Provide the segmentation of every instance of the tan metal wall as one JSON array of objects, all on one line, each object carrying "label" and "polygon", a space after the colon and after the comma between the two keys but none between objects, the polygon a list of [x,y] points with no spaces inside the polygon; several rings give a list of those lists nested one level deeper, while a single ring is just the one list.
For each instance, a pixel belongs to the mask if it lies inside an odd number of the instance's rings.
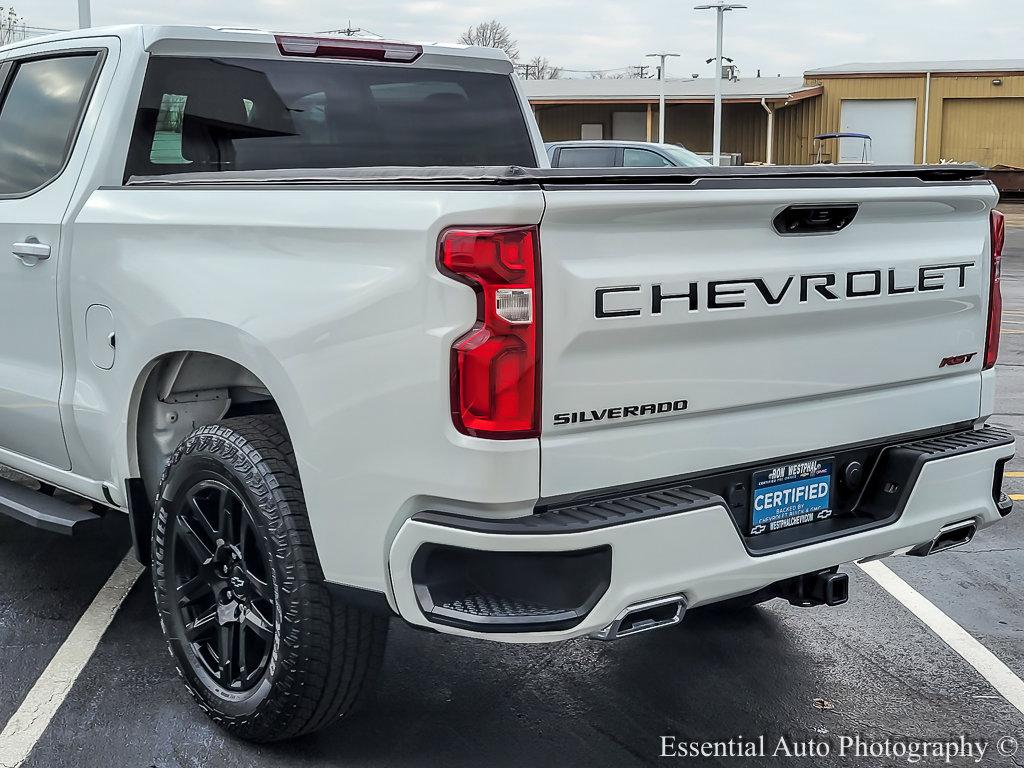
[{"label": "tan metal wall", "polygon": [[[604,127],[604,139],[612,139],[612,113],[620,111],[637,111],[646,113],[647,105],[623,104],[608,105],[604,104],[567,104],[563,105],[535,105],[534,110],[544,141],[557,141],[580,140],[580,126],[585,123],[601,123]],[[655,119],[655,133],[657,124]]]},{"label": "tan metal wall", "polygon": [[[974,160],[987,164],[1024,165],[1024,131],[1019,104],[1024,94],[1024,74],[989,73],[977,75],[932,75],[928,133],[927,162],[934,163],[941,159]],[[917,99],[918,109],[915,159],[920,162],[924,146],[925,76],[909,76],[877,76],[833,77],[807,81],[811,85],[822,85],[824,89],[822,96],[793,104],[777,111],[775,130],[776,163],[784,164],[801,164],[813,162],[813,135],[840,130],[840,112],[842,99]],[[992,85],[995,78],[1003,81],[1001,86]],[[984,153],[984,160],[972,156]]]},{"label": "tan metal wall", "polygon": [[943,103],[940,157],[944,160],[963,162],[975,162],[989,167],[1002,164],[1020,167],[1024,166],[1024,97],[1010,98],[946,98]]},{"label": "tan metal wall", "polygon": [[[776,162],[780,164],[806,164],[814,161],[813,136],[823,133],[839,131],[842,99],[918,99],[918,134],[916,140],[916,153],[920,153],[924,89],[924,78],[887,77],[883,78],[829,78],[819,81],[808,80],[808,84],[823,85],[824,91],[820,97],[805,100],[777,110],[775,130]],[[838,148],[835,142],[830,142],[834,153]],[[836,159],[826,154],[827,161]]]},{"label": "tan metal wall", "polygon": [[[987,165],[1005,164],[1024,168],[1024,74],[989,73],[966,75],[932,75],[926,162],[935,163],[944,160],[972,161]],[[775,162],[779,164],[806,164],[814,161],[813,136],[840,130],[841,107],[843,99],[916,99],[918,112],[914,159],[921,162],[924,149],[925,76],[881,76],[831,77],[808,81],[808,85],[823,85],[823,94],[777,109],[775,121]],[[578,140],[582,123],[602,123],[606,138],[611,138],[613,111],[647,111],[646,104],[571,104],[534,106],[545,141]],[[767,127],[766,115],[759,103],[725,104],[723,151],[742,153],[745,162],[764,162]],[[668,106],[666,126],[667,140],[700,152],[710,152],[712,139],[712,106],[708,104],[677,104]],[[652,139],[657,137],[657,105],[652,105]],[[1003,85],[992,85],[997,78]]]},{"label": "tan metal wall", "polygon": [[[612,113],[620,111],[647,111],[647,105],[623,104],[568,104],[564,105],[535,105],[534,109],[544,141],[579,140],[580,126],[585,123],[601,123],[604,127],[604,138],[612,139]],[[764,162],[766,154],[767,115],[759,103],[725,104],[723,111],[723,152],[741,152],[745,162]],[[678,143],[695,152],[712,152],[713,108],[711,104],[669,104],[666,113],[666,140],[671,143]],[[655,103],[651,108],[652,140],[657,140],[658,122],[658,109]]]},{"label": "tan metal wall", "polygon": [[[726,153],[740,152],[744,162],[764,162],[766,158],[767,114],[758,102],[723,105],[723,121],[722,150]],[[710,153],[713,148],[713,104],[694,104],[690,105],[669,105],[666,114],[666,138],[671,143],[680,143],[692,151]]]}]

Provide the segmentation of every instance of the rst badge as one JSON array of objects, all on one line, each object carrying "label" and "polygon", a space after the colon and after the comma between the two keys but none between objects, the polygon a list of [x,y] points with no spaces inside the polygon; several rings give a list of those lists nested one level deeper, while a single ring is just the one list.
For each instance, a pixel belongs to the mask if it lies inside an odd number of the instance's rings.
[{"label": "rst badge", "polygon": [[973,353],[957,355],[944,358],[940,361],[939,368],[962,365],[968,363],[975,357],[977,353]]}]

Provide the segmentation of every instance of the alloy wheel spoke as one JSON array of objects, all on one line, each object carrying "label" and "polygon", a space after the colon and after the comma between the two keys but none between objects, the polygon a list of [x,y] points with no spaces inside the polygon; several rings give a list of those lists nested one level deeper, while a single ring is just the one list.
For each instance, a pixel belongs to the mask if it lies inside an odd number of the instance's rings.
[{"label": "alloy wheel spoke", "polygon": [[187,637],[189,641],[193,642],[215,628],[217,625],[217,609],[214,605],[209,611],[198,617],[193,621],[187,624],[185,628]]},{"label": "alloy wheel spoke", "polygon": [[267,642],[273,641],[273,625],[254,607],[250,605],[243,615],[243,624],[257,635],[261,640]]},{"label": "alloy wheel spoke", "polygon": [[197,533],[201,533],[211,545],[215,545],[217,540],[217,533],[211,525],[207,516],[200,507],[197,497],[193,496],[190,501],[190,506],[193,518],[198,524],[198,528]]},{"label": "alloy wheel spoke", "polygon": [[239,552],[244,560],[247,550],[247,542],[252,532],[252,525],[250,517],[247,511],[243,509],[239,514],[239,531],[238,544]]},{"label": "alloy wheel spoke", "polygon": [[202,575],[197,575],[178,587],[176,591],[178,599],[179,606],[182,607],[189,605],[194,599],[212,588],[207,579]]},{"label": "alloy wheel spoke", "polygon": [[248,571],[247,576],[249,583],[250,590],[256,595],[258,599],[264,600],[272,602],[274,597],[272,587],[269,583],[259,579]]},{"label": "alloy wheel spoke", "polygon": [[200,565],[204,565],[211,561],[213,557],[213,552],[202,541],[193,528],[190,521],[186,517],[179,516],[176,520],[176,524],[175,529],[177,537],[185,544],[188,550],[193,557]]},{"label": "alloy wheel spoke", "polygon": [[218,531],[222,540],[231,543],[236,543],[234,532],[234,521],[233,514],[231,510],[233,495],[227,488],[219,488],[218,493],[217,515],[218,523]]},{"label": "alloy wheel spoke", "polygon": [[243,684],[246,682],[248,674],[246,658],[247,657],[246,636],[246,624],[240,623],[237,628],[237,636],[238,652],[237,656],[238,664],[238,675],[240,680]]},{"label": "alloy wheel spoke", "polygon": [[230,622],[220,626],[218,633],[218,650],[219,676],[220,682],[224,687],[229,688],[233,680],[235,663],[234,655],[236,646],[235,635],[238,629],[238,623]]}]

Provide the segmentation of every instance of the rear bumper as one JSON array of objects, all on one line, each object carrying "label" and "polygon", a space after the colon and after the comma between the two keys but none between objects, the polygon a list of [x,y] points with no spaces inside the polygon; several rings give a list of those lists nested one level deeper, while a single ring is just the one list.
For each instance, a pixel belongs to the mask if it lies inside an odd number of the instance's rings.
[{"label": "rear bumper", "polygon": [[784,579],[887,553],[907,551],[935,538],[944,526],[971,519],[982,529],[998,521],[1010,511],[999,502],[1002,465],[1015,453],[1011,435],[996,427],[909,444],[921,455],[904,500],[893,515],[850,533],[839,531],[833,539],[811,541],[779,552],[751,553],[722,496],[685,485],[548,511],[526,517],[502,520],[427,512],[412,517],[398,532],[389,555],[394,598],[401,616],[410,623],[444,632],[508,642],[551,642],[599,632],[631,605],[677,594],[693,607],[752,592]]}]

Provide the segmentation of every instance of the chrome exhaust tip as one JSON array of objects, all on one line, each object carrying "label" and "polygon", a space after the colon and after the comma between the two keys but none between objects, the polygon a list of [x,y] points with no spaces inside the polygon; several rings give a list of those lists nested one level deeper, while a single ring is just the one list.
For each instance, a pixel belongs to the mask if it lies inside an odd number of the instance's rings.
[{"label": "chrome exhaust tip", "polygon": [[917,546],[909,551],[908,555],[921,557],[935,554],[968,544],[974,537],[977,531],[977,522],[973,519],[945,525],[933,540]]},{"label": "chrome exhaust tip", "polygon": [[682,595],[673,595],[632,605],[621,612],[612,623],[601,630],[590,635],[591,638],[603,641],[612,641],[624,637],[675,625],[681,622],[688,604]]}]

